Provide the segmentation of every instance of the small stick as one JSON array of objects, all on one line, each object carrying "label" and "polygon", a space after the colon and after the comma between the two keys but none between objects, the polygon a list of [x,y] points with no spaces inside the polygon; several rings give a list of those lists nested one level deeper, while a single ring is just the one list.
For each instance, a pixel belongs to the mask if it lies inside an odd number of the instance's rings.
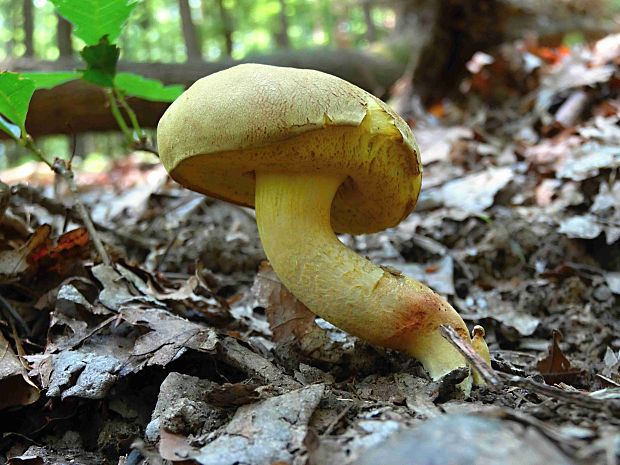
[{"label": "small stick", "polygon": [[589,94],[582,90],[577,90],[570,95],[555,113],[555,117],[556,121],[566,128],[574,125],[577,121],[579,117],[583,112],[590,100]]},{"label": "small stick", "polygon": [[61,176],[67,183],[72,194],[73,194],[75,203],[75,208],[88,232],[93,243],[104,264],[110,266],[112,262],[95,228],[88,212],[85,206],[80,199],[78,190],[73,171],[66,161],[58,158],[56,158],[52,166],[53,171]]},{"label": "small stick", "polygon": [[93,243],[102,260],[105,265],[111,265],[112,262],[107,253],[90,218],[88,211],[80,199],[75,177],[70,165],[70,162],[57,158],[51,164],[47,159],[29,134],[25,133],[25,129],[22,129],[22,135],[21,139],[14,138],[16,141],[29,150],[52,169],[57,174],[61,176],[67,183],[74,197],[75,207],[86,228]]},{"label": "small stick", "polygon": [[352,408],[354,406],[352,403],[343,408],[342,410],[333,420],[328,426],[325,431],[320,435],[323,437],[328,436],[333,430],[347,414]]},{"label": "small stick", "polygon": [[494,370],[485,362],[469,343],[462,339],[460,335],[450,326],[442,325],[440,327],[441,335],[449,342],[465,357],[468,362],[481,376],[487,384],[489,386],[497,387],[501,385],[501,381]]},{"label": "small stick", "polygon": [[603,410],[609,410],[616,416],[620,416],[620,401],[616,399],[598,399],[584,394],[578,391],[566,391],[553,386],[537,382],[533,380],[516,375],[498,372],[498,375],[505,380],[508,384],[525,389],[553,398],[583,407],[593,409],[598,411]]},{"label": "small stick", "polygon": [[[24,184],[16,184],[11,186],[11,194],[19,197],[31,203],[39,205],[52,214],[57,215],[66,216],[72,221],[78,223],[82,222],[82,218],[78,211],[76,206],[70,207],[65,206],[62,202],[44,196],[36,189]],[[146,249],[152,248],[154,244],[145,241],[136,236],[131,235],[97,222],[91,220],[96,229],[113,235],[122,240]]]}]

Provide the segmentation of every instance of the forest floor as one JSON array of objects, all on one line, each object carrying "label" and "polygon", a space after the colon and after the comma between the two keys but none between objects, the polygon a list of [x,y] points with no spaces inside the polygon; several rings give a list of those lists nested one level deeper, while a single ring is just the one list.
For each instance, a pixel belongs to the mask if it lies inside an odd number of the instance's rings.
[{"label": "forest floor", "polygon": [[0,174],[12,193],[0,227],[0,464],[186,463],[213,464],[519,464],[619,464],[620,450],[620,36],[616,34],[588,47],[547,48],[525,41],[502,47],[495,55],[477,54],[469,64],[471,75],[462,85],[463,103],[434,105],[427,113],[401,94],[423,153],[424,185],[416,211],[393,230],[367,236],[342,236],[341,240],[361,254],[424,282],[448,298],[470,326],[481,324],[485,329],[497,383],[475,388],[468,399],[454,393],[455,376],[432,383],[416,361],[396,352],[372,347],[316,318],[283,288],[266,262],[258,238],[253,211],[209,199],[173,184],[159,164],[131,155],[97,175],[78,174],[81,200],[87,205],[113,263],[100,262],[62,184],[49,183],[51,175],[24,175],[24,168]]}]

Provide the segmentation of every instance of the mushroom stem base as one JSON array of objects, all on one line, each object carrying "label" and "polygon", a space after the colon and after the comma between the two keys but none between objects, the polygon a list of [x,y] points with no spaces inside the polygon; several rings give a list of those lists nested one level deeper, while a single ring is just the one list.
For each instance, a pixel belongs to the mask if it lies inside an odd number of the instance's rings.
[{"label": "mushroom stem base", "polygon": [[[302,174],[256,172],[256,215],[259,232],[266,254],[283,284],[314,313],[342,329],[373,344],[404,351],[418,359],[435,380],[457,368],[467,366],[464,357],[439,334],[439,325],[446,324],[452,326],[464,339],[470,340],[466,325],[453,308],[441,297],[424,285],[393,271],[379,267],[344,246],[335,235],[330,222],[331,204],[346,176],[340,175]],[[468,380],[462,384],[463,390],[468,391],[472,383]]]}]

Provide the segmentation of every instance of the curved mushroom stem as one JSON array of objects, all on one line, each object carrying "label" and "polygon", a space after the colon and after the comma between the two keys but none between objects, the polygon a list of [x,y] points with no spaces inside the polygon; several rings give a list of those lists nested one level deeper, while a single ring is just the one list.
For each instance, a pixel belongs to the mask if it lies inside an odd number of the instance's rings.
[{"label": "curved mushroom stem", "polygon": [[[330,223],[331,204],[345,176],[336,175],[257,172],[255,206],[259,233],[267,256],[284,285],[313,312],[338,327],[375,345],[397,349],[408,353],[420,361],[434,380],[455,369],[467,366],[465,359],[440,333],[438,328],[442,324],[451,325],[465,340],[470,341],[468,330],[462,319],[446,301],[423,284],[375,265],[346,247],[336,237]],[[472,382],[468,379],[460,385],[465,392],[469,391]]]}]

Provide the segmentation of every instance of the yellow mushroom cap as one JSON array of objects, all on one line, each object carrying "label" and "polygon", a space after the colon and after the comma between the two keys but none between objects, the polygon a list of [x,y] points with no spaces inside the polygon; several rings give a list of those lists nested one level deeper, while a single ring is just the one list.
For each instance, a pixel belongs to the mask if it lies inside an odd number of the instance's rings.
[{"label": "yellow mushroom cap", "polygon": [[421,165],[418,149],[409,126],[382,101],[354,85],[337,77],[317,71],[255,64],[242,64],[208,76],[197,81],[172,104],[160,120],[157,133],[161,161],[174,179],[192,190],[245,206],[254,206],[256,170],[279,172],[342,174],[348,176],[337,193],[332,206],[331,219],[333,228],[338,232],[359,233],[375,232],[398,224],[415,206],[421,183]]}]

